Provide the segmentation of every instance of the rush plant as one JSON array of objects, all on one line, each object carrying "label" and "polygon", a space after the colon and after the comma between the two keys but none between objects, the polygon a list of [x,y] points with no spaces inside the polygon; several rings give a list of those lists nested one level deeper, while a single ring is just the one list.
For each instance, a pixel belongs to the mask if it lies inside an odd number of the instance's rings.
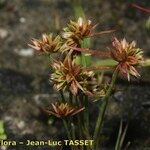
[{"label": "rush plant", "polygon": [[[60,35],[55,36],[52,34],[43,34],[42,39],[32,39],[29,46],[35,49],[38,53],[45,54],[50,57],[52,73],[50,75],[50,82],[52,82],[56,91],[60,93],[61,96],[59,100],[51,104],[49,108],[45,110],[49,115],[53,115],[58,118],[62,120],[69,140],[82,139],[94,140],[94,144],[89,146],[71,146],[71,149],[88,150],[99,150],[101,141],[100,140],[101,131],[103,126],[105,112],[110,98],[115,85],[116,79],[119,74],[126,78],[130,80],[131,76],[134,77],[141,77],[137,70],[137,68],[143,60],[142,51],[141,49],[137,47],[134,41],[130,43],[124,38],[120,40],[114,37],[112,41],[112,46],[108,50],[104,51],[93,50],[89,48],[83,48],[82,45],[83,40],[90,37],[101,36],[112,32],[115,30],[104,31],[96,33],[94,29],[95,29],[96,25],[89,20],[80,18],[76,21],[70,21],[67,25],[62,31]],[[90,66],[83,65],[82,62],[77,59],[83,55],[91,55],[92,58],[96,56],[100,59],[108,58],[115,61],[114,66],[102,65],[104,64],[96,65],[94,58]],[[112,77],[110,82],[102,79],[99,83],[99,77],[101,77],[104,70],[110,70],[112,73]],[[90,110],[92,103],[99,108],[99,114],[92,114]],[[91,122],[91,117],[97,117],[97,121],[94,123]],[[98,99],[102,103],[100,104],[94,101]],[[93,124],[95,124],[93,129]]]}]

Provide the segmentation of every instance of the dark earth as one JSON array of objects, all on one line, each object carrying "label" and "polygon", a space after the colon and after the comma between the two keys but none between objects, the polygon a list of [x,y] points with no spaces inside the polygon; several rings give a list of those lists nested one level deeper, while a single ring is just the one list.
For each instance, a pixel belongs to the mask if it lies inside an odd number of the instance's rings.
[{"label": "dark earth", "polygon": [[[4,121],[5,131],[8,139],[11,140],[25,141],[27,139],[39,140],[54,139],[61,139],[66,138],[61,122],[58,120],[49,119],[49,117],[43,113],[41,108],[48,106],[53,101],[58,99],[59,95],[53,90],[52,85],[49,81],[50,66],[48,59],[44,56],[40,56],[33,50],[29,48],[27,44],[34,37],[39,38],[44,33],[58,33],[70,19],[75,19],[74,14],[74,9],[71,0],[0,0],[0,113],[0,120]],[[141,79],[131,81],[129,84],[127,80],[120,77],[117,81],[117,90],[112,97],[107,111],[107,115],[103,133],[104,137],[103,148],[105,150],[114,149],[121,118],[125,124],[129,124],[125,140],[125,144],[129,142],[131,143],[128,149],[139,150],[150,150],[150,66],[140,68],[141,75]],[[118,30],[114,34],[121,38],[125,37],[129,40],[133,40],[137,41],[139,47],[143,48],[145,57],[150,57],[150,26],[149,28],[145,25],[150,15],[131,7],[130,3],[136,3],[146,7],[150,8],[150,0],[119,0],[115,1],[105,0],[82,0],[82,4],[86,17],[98,24],[97,31],[112,29]],[[91,46],[95,49],[101,49],[108,45],[112,36],[112,35],[98,38]],[[42,147],[32,147],[18,146],[6,148],[2,147],[0,149],[21,150],[29,149],[40,150],[45,150],[52,149],[54,148]]]}]

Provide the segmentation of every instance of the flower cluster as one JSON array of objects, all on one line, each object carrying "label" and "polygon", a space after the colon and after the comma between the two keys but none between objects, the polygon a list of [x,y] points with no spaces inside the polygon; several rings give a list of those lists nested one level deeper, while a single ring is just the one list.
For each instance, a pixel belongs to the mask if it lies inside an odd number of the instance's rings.
[{"label": "flower cluster", "polygon": [[121,74],[128,78],[129,81],[130,79],[130,75],[137,77],[141,76],[140,75],[135,68],[135,66],[137,66],[143,59],[142,53],[143,53],[141,49],[136,47],[136,43],[134,41],[130,43],[127,42],[125,38],[124,39],[120,41],[116,38],[115,37],[112,43],[112,45],[113,49],[111,51],[111,55],[114,60],[118,62],[118,64],[116,68],[116,69],[120,71]]},{"label": "flower cluster", "polygon": [[68,89],[73,93],[71,94],[76,95],[80,89],[82,91],[85,93],[90,93],[87,89],[87,87],[89,83],[88,81],[94,76],[94,72],[92,71],[87,71],[79,65],[77,65],[73,59],[72,61],[70,57],[68,57],[63,61],[65,62],[57,61],[55,60],[53,64],[52,63],[53,70],[54,68],[54,73],[51,74],[51,80],[54,84],[55,89],[59,91],[60,90],[64,90]]},{"label": "flower cluster", "polygon": [[95,27],[90,20],[84,20],[83,18],[79,18],[77,22],[73,21],[70,21],[70,22],[67,27],[63,29],[65,31],[62,33],[62,37],[67,40],[66,41],[65,45],[66,44],[68,46],[79,47],[80,45],[81,40],[82,40],[87,37],[92,33],[92,31],[94,28]]},{"label": "flower cluster", "polygon": [[77,22],[71,20],[67,27],[63,29],[63,32],[61,36],[57,35],[59,36],[54,37],[53,34],[48,34],[50,35],[43,34],[42,39],[33,39],[31,40],[31,44],[27,44],[31,47],[36,50],[40,52],[44,52],[49,54],[59,52],[63,53],[66,51],[70,50],[70,48],[69,46],[77,47],[80,46],[80,41],[84,39],[86,37],[90,36],[91,33],[95,26],[93,25],[92,24],[90,20],[87,21],[82,18],[79,18]]},{"label": "flower cluster", "polygon": [[[98,86],[98,80],[97,76],[99,76],[99,72],[96,70],[103,70],[105,69],[110,70],[115,69],[130,80],[130,75],[137,77],[141,76],[136,69],[136,66],[139,65],[143,58],[141,49],[137,48],[135,42],[128,43],[125,38],[119,41],[117,38],[113,38],[112,46],[109,51],[99,51],[81,47],[81,42],[86,38],[91,37],[95,35],[99,35],[103,34],[110,33],[115,30],[110,30],[104,31],[97,33],[93,33],[93,29],[97,26],[92,24],[91,20],[87,20],[80,18],[76,21],[70,21],[67,26],[63,30],[62,34],[58,35],[55,38],[52,33],[48,35],[44,34],[41,39],[32,39],[29,46],[33,48],[39,52],[50,55],[54,53],[62,54],[59,56],[59,60],[53,59],[52,58],[51,65],[53,72],[50,76],[50,81],[53,83],[54,87],[57,91],[66,92],[66,91],[72,94],[72,97],[76,98],[80,95],[89,96],[101,97],[105,97],[106,94],[109,87],[109,84],[102,83]],[[115,60],[118,64],[113,66],[95,65],[97,63],[93,63],[89,68],[85,67],[75,59],[80,57],[82,53],[94,56],[99,56],[102,58],[107,58]],[[58,117],[66,116],[76,114],[76,112],[79,112],[83,109],[76,109],[72,107],[66,103],[56,103],[52,104],[53,112],[51,109],[49,112],[54,115]]]},{"label": "flower cluster", "polygon": [[46,111],[49,115],[53,115],[59,118],[70,116],[77,115],[75,114],[79,113],[84,110],[83,106],[82,108],[78,108],[74,106],[72,106],[67,103],[59,103],[57,102],[55,103],[50,104],[52,105],[52,108],[50,109],[45,110],[45,113]]},{"label": "flower cluster", "polygon": [[[103,122],[103,120],[108,103],[109,98],[113,92],[115,88],[114,87],[117,75],[119,73],[124,76],[130,81],[130,76],[140,77],[140,75],[136,69],[143,59],[142,53],[141,49],[136,47],[136,43],[134,41],[130,43],[124,38],[123,40],[119,40],[116,38],[113,39],[111,48],[106,51],[101,51],[89,49],[89,47],[83,48],[82,45],[84,44],[85,38],[96,36],[113,32],[115,30],[110,30],[104,31],[97,33],[93,33],[93,29],[97,26],[93,25],[91,21],[80,18],[76,21],[70,21],[67,26],[67,27],[63,29],[63,33],[55,37],[51,34],[48,35],[44,34],[40,40],[36,39],[32,39],[31,43],[29,46],[40,52],[51,56],[51,67],[50,82],[52,82],[54,88],[59,92],[61,97],[59,102],[51,103],[51,107],[43,111],[58,118],[62,119],[69,140],[70,139],[77,139],[79,136],[83,139],[88,139],[92,137],[94,142],[93,146],[87,148],[93,150],[97,149],[100,139],[99,133],[101,133],[101,129]],[[91,135],[90,125],[90,103],[101,99],[103,100],[99,108],[99,112],[96,123],[95,127],[94,134]],[[113,70],[113,73],[111,81],[103,77],[105,70]],[[96,56],[102,59],[108,58],[107,59],[106,63],[110,62],[104,66],[103,60],[93,59],[92,60],[92,56]],[[61,55],[52,55],[53,53],[59,54]],[[78,117],[70,117],[76,115]],[[115,64],[111,64],[112,61]]]},{"label": "flower cluster", "polygon": [[89,20],[84,20],[83,18],[79,18],[77,22],[73,21],[70,21],[70,22],[67,27],[63,29],[64,31],[62,37],[66,39],[70,38],[79,40],[83,40],[83,38],[87,37],[92,33],[90,32],[94,29],[94,25],[91,24],[93,23]]},{"label": "flower cluster", "polygon": [[32,43],[27,45],[29,45],[29,46],[36,50],[40,52],[51,54],[51,53],[55,53],[59,51],[62,45],[61,37],[59,35],[55,37],[54,38],[52,34],[47,35],[45,34],[44,33],[41,40],[36,39],[32,39],[31,41]]}]

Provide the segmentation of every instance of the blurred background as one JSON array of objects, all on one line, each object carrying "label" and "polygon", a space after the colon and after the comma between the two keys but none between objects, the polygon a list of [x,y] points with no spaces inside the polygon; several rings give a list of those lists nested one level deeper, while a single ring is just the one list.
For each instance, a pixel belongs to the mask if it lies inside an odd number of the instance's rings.
[{"label": "blurred background", "polygon": [[[0,119],[4,125],[5,133],[8,139],[22,140],[29,139],[35,139],[39,140],[59,138],[60,140],[64,135],[64,131],[60,130],[61,124],[59,121],[50,119],[42,113],[41,108],[49,105],[52,100],[58,99],[58,94],[53,89],[51,83],[49,83],[50,64],[47,58],[39,55],[27,45],[33,37],[40,38],[43,33],[59,33],[69,20],[71,19],[75,20],[78,12],[78,6],[82,7],[86,17],[94,22],[99,24],[96,30],[99,31],[111,29],[116,29],[117,31],[113,34],[121,38],[125,37],[130,41],[134,40],[137,41],[137,45],[144,50],[145,59],[146,58],[150,57],[150,14],[141,11],[131,6],[132,3],[134,3],[150,9],[150,1],[148,0],[97,0],[73,0],[0,0]],[[128,130],[126,136],[125,143],[131,141],[130,148],[139,150],[142,149],[146,150],[150,149],[150,67],[142,67],[140,71],[142,75],[141,80],[133,80],[130,85],[124,78],[119,78],[117,85],[120,91],[115,92],[108,108],[106,122],[103,135],[104,147],[107,149],[111,149],[116,141],[116,137],[119,127],[120,119],[123,118],[124,122],[128,122],[129,124]],[[110,42],[112,35],[105,35],[92,41],[91,47],[95,49],[104,49]],[[9,149],[30,149],[22,146],[15,147],[17,148],[10,147]],[[44,149],[44,147],[36,147],[33,149]]]}]

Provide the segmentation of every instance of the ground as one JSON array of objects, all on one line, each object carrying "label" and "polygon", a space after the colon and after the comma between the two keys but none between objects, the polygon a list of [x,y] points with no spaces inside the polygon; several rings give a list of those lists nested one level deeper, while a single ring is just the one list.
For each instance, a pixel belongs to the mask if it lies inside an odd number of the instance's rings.
[{"label": "ground", "polygon": [[[60,30],[70,19],[74,19],[74,10],[71,0],[12,0],[0,0],[0,111],[1,109],[0,119],[4,121],[6,133],[9,139],[19,139],[23,140],[28,138],[35,139],[52,139],[58,137],[61,139],[63,135],[64,130],[59,130],[62,123],[56,120],[52,123],[48,120],[48,116],[44,115],[41,108],[49,105],[51,101],[58,99],[59,95],[55,93],[49,80],[50,67],[49,60],[44,56],[40,56],[31,49],[27,45],[33,37],[39,38],[42,33],[48,33],[52,32],[56,33],[60,32]],[[131,85],[124,78],[119,78],[117,87],[124,90],[115,92],[109,106],[107,113],[106,126],[103,133],[109,133],[111,138],[103,145],[108,149],[114,145],[117,129],[118,131],[120,118],[123,118],[124,122],[129,122],[129,127],[127,134],[126,142],[131,141],[131,148],[142,149],[150,146],[150,120],[150,104],[149,100],[150,94],[149,87],[150,77],[149,73],[150,73],[149,67],[145,67],[141,69],[142,76],[140,80],[131,82]],[[82,3],[86,16],[93,21],[99,24],[97,31],[112,29],[116,29],[115,35],[137,41],[139,47],[143,49],[146,57],[150,57],[150,51],[149,47],[150,43],[150,31],[145,26],[146,20],[148,19],[149,15],[131,7],[130,2],[139,3],[144,6],[150,7],[149,0],[139,1],[125,1],[121,0],[115,1],[103,0],[83,0]],[[110,44],[110,38],[114,35],[101,37],[91,45],[96,49],[103,49],[109,41]],[[25,147],[18,147],[16,148],[9,148],[18,150],[25,149]],[[36,149],[44,149],[40,147]]]}]

